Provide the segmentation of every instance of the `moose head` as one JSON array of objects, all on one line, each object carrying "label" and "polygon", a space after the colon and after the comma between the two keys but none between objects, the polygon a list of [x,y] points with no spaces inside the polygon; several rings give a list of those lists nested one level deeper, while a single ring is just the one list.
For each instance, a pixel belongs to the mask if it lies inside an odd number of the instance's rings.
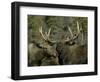
[{"label": "moose head", "polygon": [[[69,36],[65,39],[61,41],[57,44],[57,49],[56,49],[59,55],[59,58],[60,64],[64,65],[65,63],[65,65],[70,64],[86,64],[87,62],[87,45],[83,44],[84,45],[81,45],[75,42],[75,40],[77,40],[80,34],[81,33],[82,33],[82,29],[82,28],[79,27],[79,23],[78,20],[76,24],[77,24],[76,30],[77,28],[77,31],[74,35],[70,27],[68,25],[68,31],[70,32],[70,36]],[[82,39],[81,42],[84,42],[82,40],[83,40],[83,36]],[[84,35],[82,34],[82,36]]]},{"label": "moose head", "polygon": [[37,65],[35,66],[43,65],[41,66],[50,65],[58,65],[59,63],[58,56],[58,52],[56,50],[56,44],[55,46],[56,42],[57,41],[53,41],[50,39],[51,27],[48,31],[48,32],[43,33],[42,28],[42,27],[39,28],[39,32],[41,36],[41,38],[42,38],[44,42],[40,44],[38,44],[38,43],[33,41],[31,44],[30,46],[29,44],[29,58],[30,62],[29,60],[29,65],[32,66]]}]

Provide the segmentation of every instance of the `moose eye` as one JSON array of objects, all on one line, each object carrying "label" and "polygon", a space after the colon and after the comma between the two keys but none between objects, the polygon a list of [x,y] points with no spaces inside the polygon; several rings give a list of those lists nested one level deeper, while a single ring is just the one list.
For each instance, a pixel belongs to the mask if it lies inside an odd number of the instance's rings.
[{"label": "moose eye", "polygon": [[73,35],[76,36],[76,34]]}]

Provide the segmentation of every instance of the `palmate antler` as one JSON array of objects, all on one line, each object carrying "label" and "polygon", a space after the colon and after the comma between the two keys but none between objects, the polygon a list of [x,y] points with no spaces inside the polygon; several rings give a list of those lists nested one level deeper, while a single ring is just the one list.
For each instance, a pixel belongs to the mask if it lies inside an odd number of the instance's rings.
[{"label": "palmate antler", "polygon": [[65,42],[69,42],[75,40],[77,37],[78,39],[79,33],[80,35],[80,30],[78,20],[77,22],[77,34],[73,35],[73,33],[70,27],[68,25],[68,29],[71,35],[71,38],[68,38],[63,41]]},{"label": "palmate antler", "polygon": [[42,25],[39,29],[39,31],[42,37],[46,42],[55,43],[56,43],[56,41],[52,41],[50,38],[51,28],[47,31],[49,32],[45,32],[45,35],[42,30]]}]

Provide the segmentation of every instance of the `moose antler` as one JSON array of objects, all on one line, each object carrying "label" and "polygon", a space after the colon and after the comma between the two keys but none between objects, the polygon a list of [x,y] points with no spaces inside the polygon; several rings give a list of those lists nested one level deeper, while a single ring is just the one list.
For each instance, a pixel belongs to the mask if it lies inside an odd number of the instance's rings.
[{"label": "moose antler", "polygon": [[[50,38],[51,29],[50,27],[47,33],[46,31],[44,35],[42,29],[42,25],[39,29],[39,31],[42,37],[46,42],[53,43],[57,43],[57,41],[52,41]],[[68,29],[71,35],[71,38],[68,38],[63,41],[65,44],[65,42],[69,42],[76,39],[76,37],[77,39],[80,33],[79,22],[77,20],[77,34],[73,35],[73,33],[70,27],[68,25]]]},{"label": "moose antler", "polygon": [[68,29],[71,35],[72,38],[73,36],[73,34],[71,29],[68,25]]},{"label": "moose antler", "polygon": [[81,33],[81,45],[85,44],[84,43],[84,39],[83,30],[82,25],[80,29]]},{"label": "moose antler", "polygon": [[44,36],[46,35],[43,35],[42,29],[42,25],[40,29],[39,27],[39,31],[42,36],[43,39],[46,40],[48,39]]},{"label": "moose antler", "polygon": [[52,41],[50,38],[51,29],[50,27],[47,33],[46,31],[44,35],[42,29],[42,25],[39,29],[39,31],[43,39],[48,42],[52,43],[56,43],[56,41]]},{"label": "moose antler", "polygon": [[80,30],[78,20],[77,22],[77,34],[73,35],[71,28],[68,26],[68,29],[71,35],[71,38],[67,38],[67,39],[63,41],[65,42],[69,42],[76,39],[79,35],[80,34]]}]

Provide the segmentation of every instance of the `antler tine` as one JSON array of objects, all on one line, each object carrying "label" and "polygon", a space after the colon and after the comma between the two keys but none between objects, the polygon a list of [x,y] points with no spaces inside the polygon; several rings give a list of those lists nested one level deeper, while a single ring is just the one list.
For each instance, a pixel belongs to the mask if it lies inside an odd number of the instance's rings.
[{"label": "antler tine", "polygon": [[73,38],[73,34],[71,29],[68,25],[68,29],[71,35],[71,38],[67,37],[66,41],[65,39],[64,42],[68,42]]},{"label": "antler tine", "polygon": [[80,32],[80,30],[78,20],[77,22],[77,28],[79,34]]},{"label": "antler tine", "polygon": [[84,44],[84,39],[83,30],[82,25],[80,30],[81,32],[81,44]]},{"label": "antler tine", "polygon": [[39,31],[45,41],[46,40],[48,39],[44,36],[42,29],[42,25],[39,29]]},{"label": "antler tine", "polygon": [[73,36],[73,34],[71,29],[68,25],[68,29],[71,35],[72,38]]},{"label": "antler tine", "polygon": [[80,33],[79,22],[77,20],[77,32],[76,36],[73,37],[73,40],[77,38],[78,37]]},{"label": "antler tine", "polygon": [[70,31],[72,38],[70,40],[69,38],[64,41],[64,42],[68,42],[74,40],[79,36],[80,30],[78,20],[77,23],[77,33],[74,37],[72,32],[69,26],[68,29]]},{"label": "antler tine", "polygon": [[49,37],[51,32],[51,28],[50,27],[47,35]]},{"label": "antler tine", "polygon": [[50,38],[51,28],[49,28],[47,35],[47,37],[48,41],[52,43],[56,43],[56,41],[52,41]]},{"label": "antler tine", "polygon": [[41,34],[43,39],[48,42],[52,43],[56,43],[56,41],[52,41],[49,37],[50,36],[51,28],[49,29],[48,34],[46,31],[44,36],[42,29],[42,25],[39,29],[40,34]]}]

